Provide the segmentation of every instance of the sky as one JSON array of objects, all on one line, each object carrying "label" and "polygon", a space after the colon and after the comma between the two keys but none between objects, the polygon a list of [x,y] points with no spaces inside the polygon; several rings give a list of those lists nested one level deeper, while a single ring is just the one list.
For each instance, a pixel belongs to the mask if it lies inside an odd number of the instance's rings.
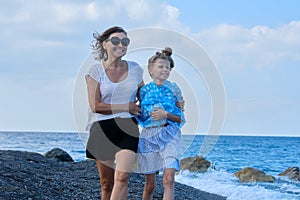
[{"label": "sky", "polygon": [[[78,130],[74,117],[78,111],[73,105],[76,81],[83,64],[91,53],[92,34],[96,31],[100,33],[111,26],[118,25],[130,32],[148,27],[164,29],[181,34],[197,43],[203,49],[214,64],[222,81],[226,100],[226,113],[220,134],[229,135],[257,135],[300,136],[299,120],[300,103],[300,93],[298,88],[300,72],[300,15],[298,10],[300,2],[296,0],[276,1],[267,0],[261,1],[256,0],[248,1],[229,0],[225,1],[207,0],[135,0],[89,1],[55,0],[51,1],[17,0],[1,0],[0,15],[0,93],[0,131],[35,131],[74,132]],[[193,97],[184,89],[183,94],[186,100],[186,110],[187,123],[182,132],[206,133],[211,123],[211,107],[217,109],[219,105],[211,105],[212,94],[206,90],[201,76],[197,76],[190,71],[183,75],[184,79],[197,79],[203,90],[194,90]],[[151,52],[143,50],[144,57],[134,53],[129,54],[128,58],[145,63]],[[193,112],[195,108],[189,101],[198,103],[197,113]],[[199,119],[197,128],[192,128],[194,119]],[[148,35],[149,42],[157,35]],[[194,81],[190,88],[198,88]],[[182,46],[183,51],[188,47]],[[184,62],[177,61],[184,66]]]}]

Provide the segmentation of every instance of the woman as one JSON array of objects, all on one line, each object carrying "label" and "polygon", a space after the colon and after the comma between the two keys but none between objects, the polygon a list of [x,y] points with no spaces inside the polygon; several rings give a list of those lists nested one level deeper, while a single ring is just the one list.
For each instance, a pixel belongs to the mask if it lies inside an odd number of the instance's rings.
[{"label": "woman", "polygon": [[143,80],[143,70],[137,63],[130,61],[123,60],[122,58],[126,53],[130,41],[125,30],[120,27],[112,27],[100,34],[94,34],[95,40],[93,47],[97,52],[99,63],[91,67],[86,77],[89,107],[90,107],[88,127],[89,127],[89,137],[86,150],[86,155],[88,158],[95,159],[97,164],[102,192],[102,200],[111,199],[127,199],[128,193],[128,183],[131,169],[135,160],[138,144],[139,130],[134,115],[139,114],[141,110],[139,106],[135,104],[137,93],[140,87],[144,85]]}]

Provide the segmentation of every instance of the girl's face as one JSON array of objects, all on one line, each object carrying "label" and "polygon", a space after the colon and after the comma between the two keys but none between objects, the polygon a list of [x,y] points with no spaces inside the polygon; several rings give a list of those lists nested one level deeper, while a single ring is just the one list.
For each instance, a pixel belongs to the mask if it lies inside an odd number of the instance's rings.
[{"label": "girl's face", "polygon": [[167,80],[170,74],[171,68],[170,69],[170,64],[167,60],[163,59],[157,59],[150,68],[149,71],[155,83],[162,84]]},{"label": "girl's face", "polygon": [[[114,59],[124,56],[127,52],[127,47],[129,43],[124,45],[124,43],[127,37],[125,33],[112,33],[108,39],[109,40],[104,41],[103,43],[103,47],[107,52],[109,58],[113,58]],[[118,42],[118,44],[113,44],[117,38]]]}]

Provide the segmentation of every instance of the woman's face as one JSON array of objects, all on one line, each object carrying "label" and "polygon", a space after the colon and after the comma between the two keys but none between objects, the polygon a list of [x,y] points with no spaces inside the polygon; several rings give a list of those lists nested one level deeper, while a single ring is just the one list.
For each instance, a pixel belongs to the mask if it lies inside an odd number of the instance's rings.
[{"label": "woman's face", "polygon": [[125,33],[112,33],[109,38],[105,41],[103,42],[103,46],[106,51],[107,51],[108,57],[109,58],[119,58],[123,56],[127,53],[127,46],[129,45],[129,41]]},{"label": "woman's face", "polygon": [[171,68],[170,69],[170,64],[167,60],[163,59],[157,59],[150,68],[149,71],[151,75],[153,80],[157,83],[161,83],[165,82],[168,78],[170,74]]}]

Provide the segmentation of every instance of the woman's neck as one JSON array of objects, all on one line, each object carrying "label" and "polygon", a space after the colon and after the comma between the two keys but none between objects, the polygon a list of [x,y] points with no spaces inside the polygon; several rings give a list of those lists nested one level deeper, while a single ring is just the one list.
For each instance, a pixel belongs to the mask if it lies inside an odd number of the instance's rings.
[{"label": "woman's neck", "polygon": [[108,59],[103,62],[106,68],[109,67],[116,67],[114,68],[118,67],[122,67],[123,66],[123,62],[121,58],[116,58],[118,59]]}]

